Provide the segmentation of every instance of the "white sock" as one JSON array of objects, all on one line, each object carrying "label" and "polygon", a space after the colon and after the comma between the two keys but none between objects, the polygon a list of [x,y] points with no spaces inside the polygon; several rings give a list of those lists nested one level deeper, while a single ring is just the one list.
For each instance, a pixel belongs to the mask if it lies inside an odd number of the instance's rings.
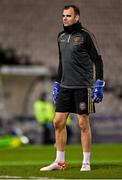
[{"label": "white sock", "polygon": [[90,152],[83,152],[83,164],[90,164]]},{"label": "white sock", "polygon": [[54,161],[59,162],[64,162],[65,160],[65,151],[56,151],[56,160]]}]

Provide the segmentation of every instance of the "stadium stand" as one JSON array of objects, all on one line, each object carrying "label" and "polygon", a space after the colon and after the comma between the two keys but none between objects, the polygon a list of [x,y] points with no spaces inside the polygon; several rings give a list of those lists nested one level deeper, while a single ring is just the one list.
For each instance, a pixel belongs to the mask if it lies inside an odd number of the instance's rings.
[{"label": "stadium stand", "polygon": [[[81,11],[81,20],[84,26],[86,26],[94,32],[97,38],[100,45],[101,52],[103,56],[105,67],[105,77],[110,77],[112,79],[112,83],[119,83],[118,77],[122,78],[120,62],[121,63],[122,50],[121,52],[122,44],[122,17],[121,19],[122,1],[120,0],[106,0],[99,1],[95,0],[89,1],[88,0],[76,1],[71,0],[69,1],[60,1],[54,0],[51,4],[49,0],[45,1],[35,0],[25,0],[19,1],[13,0],[9,1],[5,0],[0,2],[0,10],[1,14],[0,19],[0,42],[6,47],[12,47],[16,49],[17,53],[23,54],[28,53],[34,63],[43,61],[48,68],[54,67],[55,68],[57,64],[57,54],[56,37],[62,26],[60,15],[63,5],[69,3],[74,3],[80,7]],[[116,66],[113,65],[116,64]]]}]

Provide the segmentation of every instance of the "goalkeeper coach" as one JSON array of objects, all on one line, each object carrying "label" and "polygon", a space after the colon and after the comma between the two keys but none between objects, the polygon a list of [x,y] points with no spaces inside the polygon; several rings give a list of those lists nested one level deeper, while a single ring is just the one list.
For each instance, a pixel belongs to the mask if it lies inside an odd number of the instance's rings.
[{"label": "goalkeeper coach", "polygon": [[[55,161],[51,164],[40,169],[40,171],[44,171],[59,170],[66,168],[65,155],[65,146],[67,141],[66,122],[69,113],[76,113],[78,121],[81,132],[81,141],[83,153],[83,158],[80,171],[91,171],[90,162],[91,140],[91,131],[89,121],[89,114],[95,112],[95,108],[94,103],[98,103],[102,101],[103,95],[103,90],[105,83],[103,80],[103,62],[98,50],[95,38],[93,34],[83,27],[81,23],[79,22],[80,18],[80,12],[79,8],[74,5],[68,5],[64,7],[62,16],[63,22],[63,26],[64,30],[58,35],[59,59],[59,65],[56,80],[54,83],[53,94],[53,100],[56,106],[56,112],[54,120],[55,133],[56,147],[56,157]],[[94,78],[94,65],[95,67],[95,81]]]}]

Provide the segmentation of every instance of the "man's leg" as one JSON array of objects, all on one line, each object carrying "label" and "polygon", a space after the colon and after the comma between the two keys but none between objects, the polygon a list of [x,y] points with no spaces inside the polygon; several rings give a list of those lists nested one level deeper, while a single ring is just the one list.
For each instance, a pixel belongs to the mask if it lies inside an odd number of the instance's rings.
[{"label": "man's leg", "polygon": [[58,169],[64,169],[66,165],[65,164],[65,147],[67,139],[66,125],[66,121],[69,114],[70,113],[64,113],[56,112],[54,120],[55,135],[56,147],[56,160],[50,165],[40,169],[42,171],[48,171]]},{"label": "man's leg", "polygon": [[81,171],[90,171],[90,159],[91,143],[91,130],[89,120],[89,116],[84,114],[85,115],[80,115],[76,116],[78,117],[79,124],[81,131],[81,140],[83,152],[83,160],[82,164]]},{"label": "man's leg", "polygon": [[64,151],[64,150],[66,143],[67,139],[66,124],[66,120],[68,116],[68,113],[63,113],[57,112],[54,119],[55,136],[56,144],[56,149],[59,151]]}]

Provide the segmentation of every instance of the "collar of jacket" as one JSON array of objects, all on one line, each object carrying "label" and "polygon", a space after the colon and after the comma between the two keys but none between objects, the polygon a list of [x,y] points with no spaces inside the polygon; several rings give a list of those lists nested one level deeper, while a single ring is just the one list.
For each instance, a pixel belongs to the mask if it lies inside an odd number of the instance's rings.
[{"label": "collar of jacket", "polygon": [[62,26],[64,27],[64,31],[70,34],[74,32],[80,32],[82,28],[82,26],[80,22],[78,21],[77,23],[73,24],[70,26]]}]

